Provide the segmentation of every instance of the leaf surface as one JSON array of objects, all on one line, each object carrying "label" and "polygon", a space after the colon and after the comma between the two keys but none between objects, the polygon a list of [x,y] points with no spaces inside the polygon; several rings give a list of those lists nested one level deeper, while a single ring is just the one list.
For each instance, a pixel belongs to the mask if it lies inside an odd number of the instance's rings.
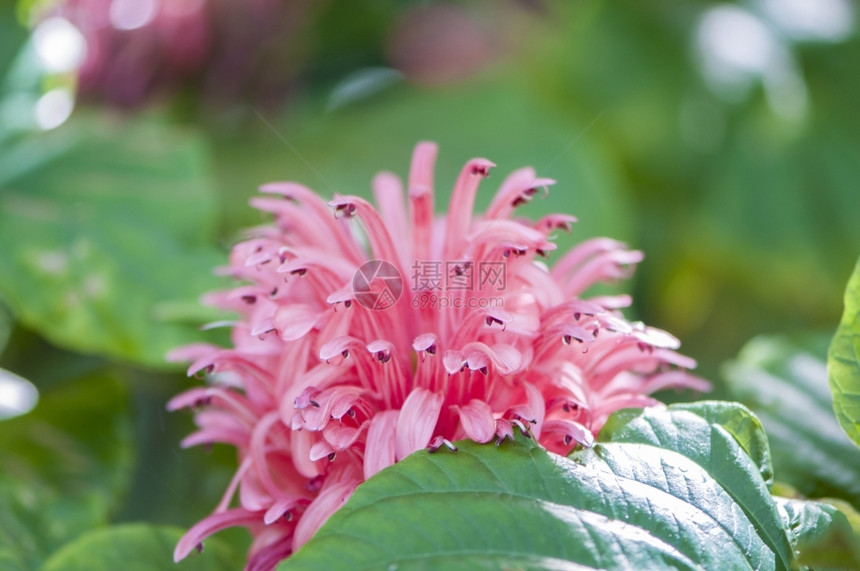
[{"label": "leaf surface", "polygon": [[[328,569],[344,560],[354,569],[395,568],[399,569],[478,568],[565,569],[612,568],[685,569],[715,568],[788,569],[794,559],[783,522],[761,476],[766,451],[757,451],[758,462],[748,455],[732,432],[753,451],[762,437],[751,434],[760,430],[747,409],[723,403],[709,403],[686,409],[620,411],[610,419],[595,448],[575,451],[568,459],[552,454],[523,438],[497,446],[460,442],[458,452],[419,452],[380,473],[358,488],[350,500],[280,569]],[[726,418],[726,426],[713,421]]]}]

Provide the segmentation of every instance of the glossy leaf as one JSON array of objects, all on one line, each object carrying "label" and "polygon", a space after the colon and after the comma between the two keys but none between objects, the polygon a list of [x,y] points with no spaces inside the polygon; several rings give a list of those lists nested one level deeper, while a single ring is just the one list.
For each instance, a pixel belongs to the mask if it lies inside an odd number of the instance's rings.
[{"label": "glossy leaf", "polygon": [[0,455],[3,459],[3,468],[0,474],[0,561],[8,561],[12,569],[33,569],[59,546],[90,528],[104,524],[129,483],[132,460],[130,418],[125,390],[116,380],[106,375],[90,375],[41,394],[39,403],[33,411],[23,416],[0,422]]},{"label": "glossy leaf", "polygon": [[860,260],[857,265],[845,291],[844,311],[840,325],[832,342],[828,356],[829,379],[834,401],[833,406],[840,424],[847,434],[856,444],[860,445]]},{"label": "glossy leaf", "polygon": [[860,568],[860,516],[849,504],[835,500],[820,502],[795,499],[775,498],[794,546],[798,553],[798,563],[818,569],[822,567],[852,569]]},{"label": "glossy leaf", "polygon": [[644,443],[662,447],[667,447],[680,452],[702,465],[709,462],[715,462],[714,470],[720,470],[717,459],[707,457],[698,442],[709,436],[710,431],[720,429],[730,435],[758,468],[763,480],[769,486],[774,478],[767,437],[759,420],[751,411],[737,403],[714,401],[701,401],[693,403],[677,404],[671,406],[672,423],[659,423],[664,415],[654,415],[649,411],[641,412],[635,409],[619,411],[603,429],[602,439]]},{"label": "glossy leaf", "polygon": [[210,316],[197,302],[200,294],[217,286],[211,270],[225,259],[212,245],[215,225],[215,206],[207,173],[205,148],[193,136],[151,122],[119,123],[83,117],[55,131],[20,141],[12,153],[0,158],[0,241],[6,246],[0,250],[0,289],[21,322],[60,346],[80,351],[111,355],[154,366],[165,366],[164,354],[173,347],[202,338],[196,327]]},{"label": "glossy leaf", "polygon": [[172,557],[174,547],[183,534],[182,528],[144,524],[124,524],[97,530],[85,534],[62,548],[46,562],[42,571],[113,571],[119,569],[127,569],[135,571],[160,571],[174,568],[178,571],[230,571],[240,568],[241,563],[227,546],[216,539],[207,541],[205,552],[187,558],[178,564],[174,564]]},{"label": "glossy leaf", "polygon": [[860,505],[860,451],[843,432],[833,414],[832,398],[827,385],[827,372],[825,363],[826,339],[818,338],[759,337],[749,342],[735,359],[724,368],[724,375],[733,394],[752,409],[761,421],[768,435],[777,479],[790,485],[808,497],[839,497]]},{"label": "glossy leaf", "polygon": [[[760,467],[731,435],[757,430],[747,410],[718,403],[702,405],[702,410],[715,407],[713,414],[673,407],[666,411],[624,411],[612,417],[595,448],[576,451],[568,458],[556,456],[522,438],[498,447],[461,441],[459,452],[418,453],[385,470],[361,486],[350,499],[308,543],[278,569],[329,569],[346,560],[353,569],[498,568],[546,569],[577,568],[737,568],[788,569],[794,559],[781,518],[760,474]],[[731,427],[749,427],[728,429],[708,418],[728,418]]]}]

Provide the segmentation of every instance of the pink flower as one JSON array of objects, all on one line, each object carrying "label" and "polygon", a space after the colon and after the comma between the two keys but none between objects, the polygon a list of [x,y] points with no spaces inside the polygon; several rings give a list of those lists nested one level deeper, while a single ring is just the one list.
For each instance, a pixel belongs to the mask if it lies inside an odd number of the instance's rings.
[{"label": "pink flower", "polygon": [[560,258],[550,271],[539,258],[555,248],[550,235],[576,221],[568,215],[550,215],[536,222],[512,218],[513,210],[555,181],[537,177],[531,167],[518,170],[505,179],[484,216],[473,215],[474,195],[494,164],[484,158],[468,161],[457,179],[447,216],[433,218],[433,171],[437,150],[433,143],[419,143],[413,156],[406,197],[397,176],[381,172],[372,183],[378,209],[358,196],[339,196],[327,206],[310,189],[289,182],[263,186],[269,196],[252,199],[254,207],[274,214],[276,223],[255,229],[250,238],[234,247],[227,272],[243,283],[235,289],[211,295],[208,301],[240,315],[232,328],[233,348],[196,345],[176,351],[173,358],[194,361],[188,373],[215,372],[212,385],[193,389],[172,399],[168,408],[194,407],[198,428],[182,444],[227,443],[237,448],[240,466],[215,512],[189,530],[175,550],[180,560],[209,535],[227,526],[247,526],[254,537],[247,569],[269,569],[307,541],[363,480],[420,449],[447,446],[458,439],[500,443],[521,430],[555,453],[567,454],[577,445],[589,446],[610,413],[621,408],[657,405],[648,394],[670,386],[707,390],[708,384],[684,371],[696,363],[674,351],[680,343],[668,333],[623,319],[618,309],[630,304],[629,296],[582,297],[592,284],[626,278],[643,255],[605,237],[585,241]]}]

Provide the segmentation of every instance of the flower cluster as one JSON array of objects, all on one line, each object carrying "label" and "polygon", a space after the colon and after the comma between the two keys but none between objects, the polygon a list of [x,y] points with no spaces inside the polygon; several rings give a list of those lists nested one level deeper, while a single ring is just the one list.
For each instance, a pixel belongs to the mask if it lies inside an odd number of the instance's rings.
[{"label": "flower cluster", "polygon": [[[484,215],[473,215],[475,192],[494,164],[483,158],[469,160],[456,180],[447,216],[434,216],[433,173],[437,146],[421,142],[414,151],[406,192],[397,176],[381,172],[372,183],[378,209],[357,196],[339,196],[327,204],[309,189],[294,183],[267,184],[251,204],[274,215],[276,224],[260,227],[233,249],[227,272],[242,283],[235,289],[210,295],[208,301],[240,316],[232,326],[233,348],[198,345],[178,349],[172,358],[193,361],[189,373],[210,372],[214,382],[174,397],[168,408],[194,407],[197,430],[183,441],[183,446],[224,442],[238,449],[238,470],[214,513],[191,528],[178,545],[174,556],[180,560],[209,535],[228,526],[246,526],[254,536],[247,569],[270,569],[308,540],[363,480],[420,449],[452,448],[456,439],[501,443],[522,431],[553,452],[565,455],[578,445],[589,446],[610,413],[621,408],[656,405],[649,393],[671,386],[707,390],[708,384],[686,372],[695,362],[675,352],[679,342],[666,332],[625,320],[619,310],[631,302],[627,295],[583,298],[593,284],[625,278],[643,255],[605,237],[585,241],[561,257],[550,270],[539,258],[555,248],[550,236],[559,229],[570,230],[574,217],[553,214],[535,222],[511,218],[514,210],[552,182],[526,167],[507,176]],[[449,291],[448,296],[500,299],[502,304],[413,304],[418,286],[402,279],[402,293],[382,308],[361,302],[355,288],[357,272],[376,259],[406,277],[417,261],[437,260],[459,272],[469,264],[504,264],[504,288],[477,279],[470,290]],[[372,292],[384,293],[391,274],[369,278]]]},{"label": "flower cluster", "polygon": [[198,89],[208,102],[222,104],[243,97],[270,104],[283,99],[297,75],[296,46],[301,28],[307,21],[307,3],[303,0],[61,0],[49,3],[44,16],[63,18],[80,31],[86,43],[85,57],[78,72],[80,94],[94,101],[130,108],[150,102],[156,97],[190,88]]}]

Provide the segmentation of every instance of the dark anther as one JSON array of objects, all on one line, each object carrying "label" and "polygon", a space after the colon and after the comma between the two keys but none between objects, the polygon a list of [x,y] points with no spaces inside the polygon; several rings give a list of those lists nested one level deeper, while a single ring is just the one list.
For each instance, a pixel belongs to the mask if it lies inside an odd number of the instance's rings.
[{"label": "dark anther", "polygon": [[543,257],[547,257],[548,256],[548,252],[546,250],[542,249],[536,249],[536,254],[539,256]]},{"label": "dark anther", "polygon": [[425,352],[430,355],[435,355],[437,350],[435,343],[434,343],[425,349]]},{"label": "dark anther", "polygon": [[299,276],[300,277],[304,276],[307,272],[307,268],[298,268],[291,271],[291,275]]},{"label": "dark anther", "polygon": [[488,375],[488,368],[487,366],[483,366],[478,369],[479,373],[480,371],[484,376]]},{"label": "dark anther", "polygon": [[390,351],[384,350],[382,351],[378,351],[376,354],[377,359],[382,363],[386,363],[390,361],[391,360],[391,356]]},{"label": "dark anther", "polygon": [[349,357],[349,351],[348,349],[344,349],[341,354],[343,355],[341,356],[345,359]]},{"label": "dark anther", "polygon": [[464,268],[460,265],[456,265],[454,268],[454,273],[458,276],[462,276],[465,272]]},{"label": "dark anther", "polygon": [[270,297],[274,297],[276,296],[278,292],[278,288],[276,287],[274,287],[269,294]]},{"label": "dark anther", "polygon": [[256,296],[254,295],[243,295],[241,298],[244,302],[250,305],[250,304],[254,304],[256,300]]},{"label": "dark anther", "polygon": [[350,418],[354,418],[356,417],[356,413],[354,409],[350,408],[347,412],[347,414]]},{"label": "dark anther", "polygon": [[344,307],[346,308],[350,308],[352,304],[352,301],[350,300],[345,300],[344,303]]},{"label": "dark anther", "polygon": [[317,402],[313,400],[309,400],[309,402],[312,406],[316,408],[320,408],[320,404]]},{"label": "dark anther", "polygon": [[571,444],[572,438],[570,435],[565,435],[564,438],[564,445],[567,446]]},{"label": "dark anther", "polygon": [[336,208],[336,213],[338,213],[345,217],[353,217],[356,211],[356,206],[351,203],[346,203],[344,204],[339,204]]},{"label": "dark anther", "polygon": [[332,462],[334,461],[336,457],[336,453],[334,452],[333,452],[328,455],[328,459],[331,463]]},{"label": "dark anther", "polygon": [[283,517],[286,522],[288,522],[292,521],[293,517],[293,516],[292,512],[288,510],[288,511],[284,513]]},{"label": "dark anther", "polygon": [[530,201],[533,196],[537,193],[538,189],[536,188],[529,188],[526,189],[512,201],[512,206],[517,207]]},{"label": "dark anther", "polygon": [[488,168],[480,165],[474,165],[471,170],[472,175],[480,175],[485,177],[489,175],[489,171]]},{"label": "dark anther", "polygon": [[562,337],[562,341],[564,345],[570,345],[572,338],[570,335],[563,335]]},{"label": "dark anther", "polygon": [[215,366],[214,364],[209,364],[200,371],[204,374],[210,374],[214,372]]},{"label": "dark anther", "polygon": [[582,315],[580,312],[574,312],[574,319],[577,321],[579,321]]},{"label": "dark anther", "polygon": [[427,448],[430,453],[433,453],[439,450],[443,445],[450,449],[453,452],[457,452],[458,448],[452,443],[439,435],[436,435],[431,441],[428,445]]},{"label": "dark anther", "polygon": [[513,419],[510,423],[520,429],[521,433],[525,436],[529,436],[527,427],[519,420],[515,419]]},{"label": "dark anther", "polygon": [[493,316],[489,315],[488,315],[485,320],[487,326],[491,326],[495,323],[500,325],[504,325],[503,321]]},{"label": "dark anther", "polygon": [[431,441],[428,445],[427,448],[430,453],[433,453],[439,450],[443,443],[444,439],[439,435],[436,435]]},{"label": "dark anther", "polygon": [[308,481],[306,488],[312,493],[318,492],[321,488],[324,480],[323,476],[316,476]]},{"label": "dark anther", "polygon": [[203,551],[203,543],[201,542],[195,546],[195,548],[198,553],[202,553]]}]

